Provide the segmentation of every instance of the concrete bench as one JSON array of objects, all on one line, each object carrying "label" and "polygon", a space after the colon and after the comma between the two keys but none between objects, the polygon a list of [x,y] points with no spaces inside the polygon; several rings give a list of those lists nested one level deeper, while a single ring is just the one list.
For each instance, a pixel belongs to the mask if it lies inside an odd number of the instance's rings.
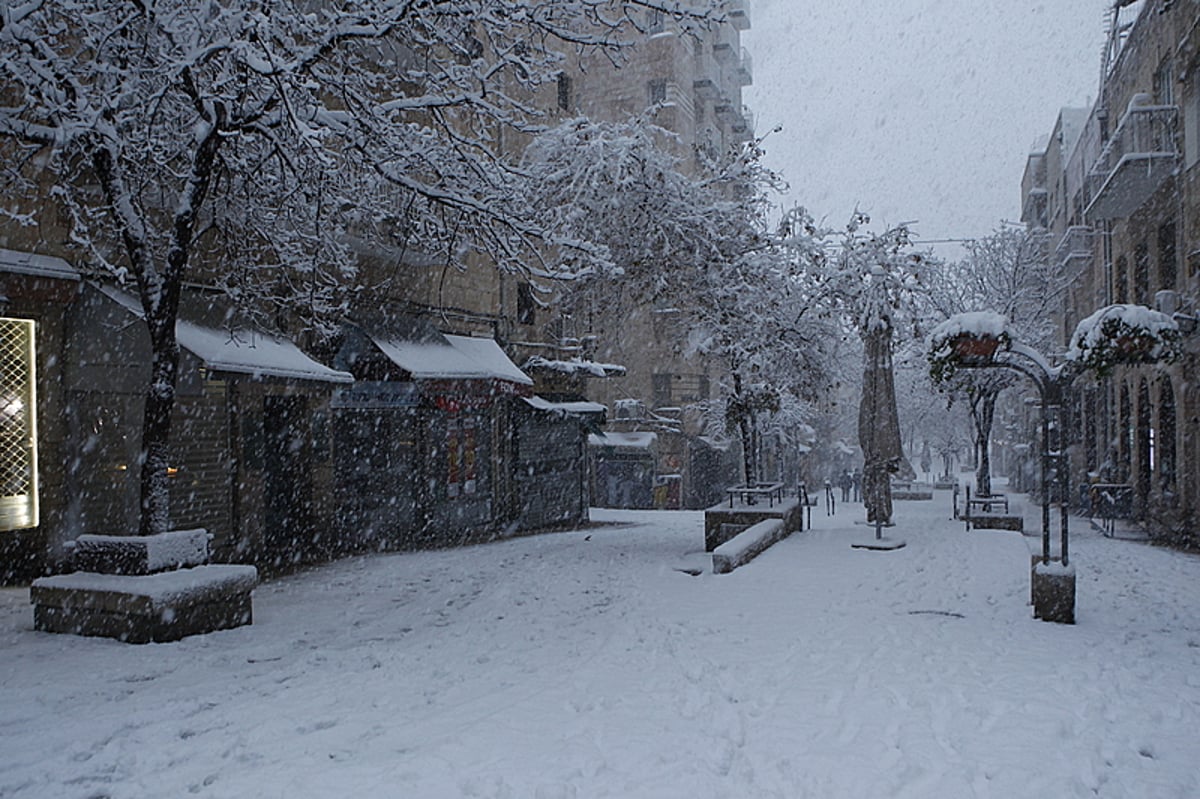
[{"label": "concrete bench", "polygon": [[712,554],[713,572],[717,574],[727,573],[747,563],[775,543],[787,536],[788,532],[782,519],[767,519],[751,526],[728,541],[717,547]]},{"label": "concrete bench", "polygon": [[71,562],[78,571],[106,574],[144,575],[163,571],[207,564],[209,557],[208,545],[210,537],[205,529],[193,529],[168,532],[149,536],[121,536],[84,534],[75,539]]},{"label": "concrete bench", "polygon": [[131,643],[163,642],[177,640],[186,636],[241,626],[252,622],[251,594],[258,581],[256,568],[251,565],[205,565],[148,575],[127,575],[80,572],[37,579],[31,586],[30,597],[33,604],[35,630],[114,638]]},{"label": "concrete bench", "polygon": [[797,497],[787,497],[781,502],[775,503],[769,507],[761,505],[753,506],[740,506],[731,510],[720,505],[708,508],[705,512],[705,551],[710,553],[746,529],[765,520],[780,520],[789,534],[803,528],[802,505]]}]

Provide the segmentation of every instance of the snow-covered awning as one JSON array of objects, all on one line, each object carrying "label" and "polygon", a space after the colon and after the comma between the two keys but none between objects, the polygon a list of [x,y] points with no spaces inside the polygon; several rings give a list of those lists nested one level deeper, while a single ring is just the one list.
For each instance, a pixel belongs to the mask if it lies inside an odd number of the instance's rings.
[{"label": "snow-covered awning", "polygon": [[589,446],[600,447],[614,447],[638,449],[649,449],[656,443],[657,434],[650,432],[609,432],[602,434],[593,434],[588,437]]},{"label": "snow-covered awning", "polygon": [[539,410],[572,414],[603,414],[608,410],[604,404],[586,401],[552,402],[539,396],[523,397],[525,402],[535,409]]},{"label": "snow-covered awning", "polygon": [[411,374],[414,379],[436,380],[465,379],[496,379],[529,386],[534,382],[516,366],[493,339],[454,335],[446,335],[420,340],[389,338],[381,335],[369,334],[376,346],[399,367]]},{"label": "snow-covered awning", "polygon": [[[267,335],[249,328],[231,330],[211,327],[180,318],[176,325],[176,334],[179,345],[198,359],[211,371],[250,375],[254,377],[270,377],[347,384],[355,382],[353,376],[348,373],[330,368],[312,359],[290,341]],[[112,286],[98,286],[102,293],[139,318],[145,317],[140,301]]]},{"label": "snow-covered awning", "polygon": [[540,356],[534,356],[526,361],[522,369],[528,371],[548,371],[561,373],[573,376],[580,375],[587,377],[604,377],[622,376],[626,374],[626,370],[624,366],[578,359],[558,360],[547,359]]},{"label": "snow-covered awning", "polygon": [[46,255],[0,248],[0,272],[28,275],[36,277],[44,277],[77,282],[81,279],[81,275],[63,259]]}]

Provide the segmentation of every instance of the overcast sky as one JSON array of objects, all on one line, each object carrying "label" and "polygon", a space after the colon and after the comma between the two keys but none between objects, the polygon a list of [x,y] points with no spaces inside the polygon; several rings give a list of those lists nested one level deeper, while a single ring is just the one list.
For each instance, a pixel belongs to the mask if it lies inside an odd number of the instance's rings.
[{"label": "overcast sky", "polygon": [[974,237],[988,233],[1002,220],[1019,220],[1020,180],[1027,155],[1038,136],[1050,133],[1060,106],[1089,106],[1097,93],[1109,0],[751,0],[752,27],[742,37],[754,61],[754,81],[743,97],[755,116],[759,135],[779,124],[784,130],[767,138],[767,165],[783,173],[791,188],[783,204],[807,206],[818,219],[841,227],[857,206],[871,214],[875,227],[915,221],[914,229],[922,239]]}]

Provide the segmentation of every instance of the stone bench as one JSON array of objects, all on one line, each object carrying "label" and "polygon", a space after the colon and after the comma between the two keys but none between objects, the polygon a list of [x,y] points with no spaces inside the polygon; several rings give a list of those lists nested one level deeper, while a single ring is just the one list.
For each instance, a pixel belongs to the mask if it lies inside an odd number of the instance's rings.
[{"label": "stone bench", "polygon": [[705,552],[711,552],[748,528],[765,520],[781,520],[788,534],[803,529],[803,509],[798,498],[788,497],[770,507],[758,506],[741,506],[731,509],[718,505],[705,509]]},{"label": "stone bench", "polygon": [[168,642],[192,635],[241,626],[252,622],[251,594],[259,579],[254,566],[217,564],[198,566],[153,574],[131,575],[80,572],[37,579],[31,586],[30,597],[33,604],[35,629],[42,631],[114,638],[131,643]]},{"label": "stone bench", "polygon": [[728,573],[752,560],[756,556],[787,536],[788,532],[782,519],[767,519],[751,526],[712,551],[713,572],[717,574]]},{"label": "stone bench", "polygon": [[173,531],[149,536],[82,535],[75,539],[72,554],[72,563],[78,571],[106,574],[144,575],[163,571],[207,564],[209,556],[208,546],[210,535],[203,529]]}]

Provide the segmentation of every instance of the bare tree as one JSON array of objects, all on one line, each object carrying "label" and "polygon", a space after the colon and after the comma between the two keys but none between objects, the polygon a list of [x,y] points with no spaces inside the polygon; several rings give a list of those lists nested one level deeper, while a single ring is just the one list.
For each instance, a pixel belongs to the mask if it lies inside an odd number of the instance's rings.
[{"label": "bare tree", "polygon": [[[1068,284],[1068,278],[1050,264],[1044,232],[1001,227],[991,234],[970,244],[965,257],[958,262],[945,264],[930,300],[939,316],[947,317],[955,313],[984,310],[994,311],[1006,317],[1012,329],[1023,342],[1043,351],[1053,341],[1055,313],[1061,308],[1062,295]],[[972,420],[976,466],[976,490],[983,496],[991,494],[990,443],[997,399],[1002,391],[1020,380],[1006,370],[959,370],[945,389],[952,399],[963,398],[967,404]]]}]

